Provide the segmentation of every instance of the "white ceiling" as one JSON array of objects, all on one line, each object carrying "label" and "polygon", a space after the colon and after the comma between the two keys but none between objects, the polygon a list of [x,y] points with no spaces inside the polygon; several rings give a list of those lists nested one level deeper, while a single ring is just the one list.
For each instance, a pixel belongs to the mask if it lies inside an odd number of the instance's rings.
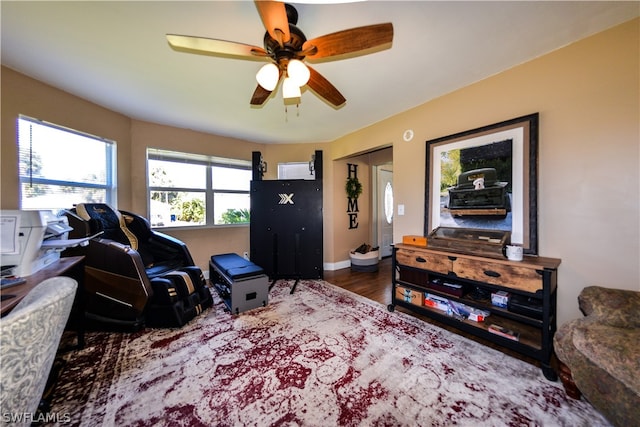
[{"label": "white ceiling", "polygon": [[286,113],[280,90],[259,108],[249,106],[249,102],[256,85],[255,74],[264,62],[189,54],[172,50],[166,42],[165,33],[172,33],[221,39],[261,46],[265,30],[254,3],[250,1],[99,1],[43,2],[3,0],[1,4],[1,56],[3,65],[100,105],[136,119],[264,143],[321,142],[330,141],[583,38],[638,16],[640,1],[499,2],[371,1],[337,4],[294,4],[299,14],[298,26],[309,39],[348,28],[392,21],[394,28],[394,40],[391,49],[360,57],[314,64],[314,68],[332,83],[347,99],[346,104],[337,109],[324,102],[311,91],[304,91],[299,108],[290,105]]}]

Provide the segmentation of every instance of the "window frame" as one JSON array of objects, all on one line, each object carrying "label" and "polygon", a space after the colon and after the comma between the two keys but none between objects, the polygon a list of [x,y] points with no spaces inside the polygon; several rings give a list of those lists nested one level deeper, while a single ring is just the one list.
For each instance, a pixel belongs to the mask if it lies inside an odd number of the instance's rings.
[{"label": "window frame", "polygon": [[[81,189],[97,189],[105,191],[105,203],[117,208],[117,145],[116,141],[39,119],[20,114],[16,120],[16,136],[18,171],[18,180],[19,184],[18,193],[18,200],[19,208],[25,210],[52,209],[47,207],[31,208],[25,208],[22,188],[24,184],[35,184],[73,187]],[[21,172],[22,152],[21,146],[23,142],[20,133],[20,128],[21,122],[26,122],[32,125],[41,126],[64,132],[73,135],[103,143],[106,151],[105,178],[105,184],[54,179],[43,177],[33,177],[31,166],[24,176]],[[32,136],[29,134],[27,144],[32,145]],[[77,203],[90,202],[86,200],[78,200]],[[31,146],[27,148],[31,152]],[[74,206],[68,206],[67,210]]]},{"label": "window frame", "polygon": [[[152,226],[153,228],[166,229],[182,229],[232,227],[247,227],[251,223],[215,224],[215,194],[245,194],[251,196],[250,189],[245,190],[215,189],[213,183],[213,175],[212,166],[251,171],[252,165],[250,160],[237,159],[191,153],[148,147],[146,151],[146,159],[147,217],[151,216],[151,192],[165,192],[169,191],[176,192],[204,193],[205,207],[205,223],[200,225],[184,225]],[[149,160],[168,161],[205,166],[205,184],[204,188],[150,186],[150,177]]]}]

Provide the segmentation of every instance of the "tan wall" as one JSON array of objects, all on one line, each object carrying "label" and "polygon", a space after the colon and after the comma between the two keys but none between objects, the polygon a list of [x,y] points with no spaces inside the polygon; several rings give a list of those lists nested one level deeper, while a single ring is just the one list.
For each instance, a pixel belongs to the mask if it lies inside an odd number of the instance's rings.
[{"label": "tan wall", "polygon": [[264,159],[268,164],[268,169],[264,176],[264,180],[270,180],[277,179],[278,163],[301,162],[309,162],[317,149],[323,151],[323,178],[327,176],[331,170],[331,155],[330,151],[331,147],[329,143],[314,143],[312,144],[277,144],[263,145],[260,150]]},{"label": "tan wall", "polygon": [[[363,243],[374,244],[373,233],[374,222],[373,217],[373,199],[374,179],[372,167],[393,161],[393,152],[391,147],[383,149],[376,147],[376,151],[334,160],[334,180],[333,185],[334,211],[334,238],[333,247],[335,256],[326,263],[332,267],[339,268],[349,267],[349,252]],[[348,206],[348,199],[346,195],[346,181],[348,177],[348,163],[357,165],[358,179],[363,186],[363,192],[358,199],[357,228],[350,228],[350,219],[347,212]]]},{"label": "tan wall", "polygon": [[[191,153],[233,158],[251,161],[252,157],[252,151],[262,151],[263,145],[227,137],[213,135],[151,123],[133,120],[131,128],[132,141],[130,165],[131,169],[131,188],[135,197],[132,204],[132,212],[148,213],[146,193],[147,189],[146,148],[157,148],[182,151]],[[196,264],[208,272],[208,262],[211,255],[222,253],[233,252],[241,254],[250,250],[249,226],[237,226],[213,227],[192,229],[176,228],[163,229],[162,231],[184,241],[188,246]]]},{"label": "tan wall", "polygon": [[[334,161],[334,175],[335,179],[334,186],[334,242],[335,256],[332,262],[337,263],[341,262],[346,263],[349,259],[349,252],[363,243],[371,243],[370,213],[371,199],[371,172],[365,155],[351,158]],[[358,197],[357,227],[350,228],[350,218],[348,212],[348,199],[345,188],[348,175],[348,164],[357,165],[357,177],[363,188],[362,194]]]},{"label": "tan wall", "polygon": [[[117,178],[120,183],[130,183],[129,151],[131,146],[130,131],[130,118],[101,107],[18,73],[3,66],[1,72],[1,158],[1,209],[17,209],[19,205],[18,161],[16,133],[17,119],[20,114],[116,141],[117,145]],[[128,186],[121,186],[118,192],[118,203],[125,209],[131,207],[132,189]],[[70,165],[73,165],[70,152]]]},{"label": "tan wall", "polygon": [[[439,137],[535,112],[540,112],[538,211],[539,251],[541,255],[562,258],[559,276],[559,322],[580,316],[575,299],[582,288],[592,284],[640,290],[639,169],[639,82],[640,20],[636,19],[383,121],[328,144],[261,145],[133,120],[2,67],[2,149],[1,170],[2,209],[18,207],[17,156],[15,146],[15,119],[22,114],[116,140],[118,144],[118,205],[122,208],[146,213],[146,199],[144,150],[147,146],[178,149],[250,159],[250,151],[261,151],[271,166],[266,178],[275,178],[277,162],[306,161],[316,149],[322,149],[324,161],[324,264],[336,264],[348,259],[348,250],[370,238],[369,206],[370,194],[361,196],[359,207],[367,226],[348,231],[344,187],[347,161],[355,160],[367,165],[358,169],[362,183],[369,179],[371,160],[359,154],[393,144],[395,203],[405,205],[405,215],[395,217],[394,232],[397,241],[405,234],[423,234],[425,141]],[[229,227],[202,230],[176,230],[169,233],[184,240],[194,253],[198,265],[206,269],[209,254],[225,251],[242,252],[248,249],[248,227]],[[405,129],[414,129],[415,138],[405,143],[401,138]]]},{"label": "tan wall", "polygon": [[323,166],[323,258],[325,264],[334,258],[334,236],[333,232],[334,226],[334,205],[332,195],[332,191],[334,165],[331,159],[331,147],[329,143],[313,143],[309,144],[278,144],[264,145],[260,151],[264,159],[267,163],[267,171],[264,176],[265,180],[277,179],[278,163],[299,162],[309,162],[316,150],[322,150]]},{"label": "tan wall", "polygon": [[[539,152],[538,213],[539,255],[563,259],[559,271],[559,323],[580,316],[576,300],[578,294],[584,286],[595,285],[640,290],[639,169],[640,65],[640,20],[636,19],[581,41],[430,102],[335,141],[332,151],[337,158],[393,141],[395,204],[405,204],[405,215],[396,217],[394,232],[396,242],[404,235],[423,233],[424,207],[425,141],[536,112],[540,112]],[[402,141],[404,129],[413,129],[416,137],[410,142]]]},{"label": "tan wall", "polygon": [[[117,143],[118,207],[127,210],[147,215],[146,178],[146,151],[147,147],[181,150],[189,152],[251,160],[251,151],[261,151],[262,145],[225,137],[206,134],[134,120],[49,86],[2,66],[2,142],[1,146],[2,162],[1,178],[2,190],[2,209],[16,209],[19,205],[19,194],[16,141],[16,118],[21,114],[113,140]],[[184,241],[188,246],[197,265],[207,271],[209,256],[216,253],[249,251],[249,226],[230,226],[217,228],[179,229],[165,229],[166,233]],[[76,160],[70,155],[70,166]]]}]

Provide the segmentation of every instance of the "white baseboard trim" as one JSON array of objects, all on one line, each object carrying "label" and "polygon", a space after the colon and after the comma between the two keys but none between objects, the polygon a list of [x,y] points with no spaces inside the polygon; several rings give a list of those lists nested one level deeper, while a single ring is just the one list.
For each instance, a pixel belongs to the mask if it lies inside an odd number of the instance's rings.
[{"label": "white baseboard trim", "polygon": [[341,261],[334,263],[324,263],[323,266],[324,270],[331,271],[347,268],[348,268],[352,265],[351,264],[350,260],[343,260],[345,261]]}]

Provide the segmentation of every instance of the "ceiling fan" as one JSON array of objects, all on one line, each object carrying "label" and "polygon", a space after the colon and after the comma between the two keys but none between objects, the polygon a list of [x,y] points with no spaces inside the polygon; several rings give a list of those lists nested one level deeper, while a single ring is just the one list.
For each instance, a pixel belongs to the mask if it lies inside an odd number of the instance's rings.
[{"label": "ceiling fan", "polygon": [[200,37],[171,34],[165,35],[172,49],[193,53],[224,56],[240,59],[255,59],[269,61],[258,72],[256,76],[258,83],[250,101],[251,105],[263,105],[283,77],[283,95],[285,99],[300,97],[300,87],[306,85],[318,95],[334,106],[338,107],[345,103],[347,99],[325,78],[302,60],[334,60],[346,57],[367,54],[390,47],[393,39],[393,27],[391,23],[378,24],[347,29],[308,40],[302,31],[297,27],[298,15],[297,11],[292,5],[273,0],[268,1],[256,0],[255,3],[266,31],[264,38],[264,48],[236,42]]}]

